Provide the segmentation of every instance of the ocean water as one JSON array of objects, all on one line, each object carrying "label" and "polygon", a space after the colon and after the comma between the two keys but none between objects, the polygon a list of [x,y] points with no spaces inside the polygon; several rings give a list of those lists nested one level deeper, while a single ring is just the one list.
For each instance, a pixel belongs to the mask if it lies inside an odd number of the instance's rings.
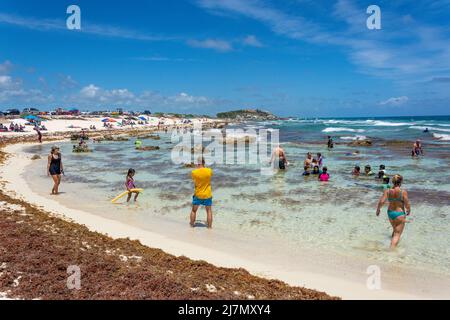
[{"label": "ocean water", "polygon": [[[281,241],[286,250],[300,246],[348,256],[362,257],[375,261],[432,271],[450,276],[450,129],[450,117],[412,117],[408,118],[352,119],[301,119],[284,121],[252,122],[236,125],[234,127],[255,129],[264,128],[278,129],[282,145],[290,162],[288,170],[271,175],[262,175],[258,164],[213,164],[214,229],[231,230],[238,236]],[[147,229],[152,229],[157,221],[170,221],[187,226],[193,188],[189,169],[172,162],[171,153],[174,146],[170,134],[160,133],[161,140],[143,140],[143,144],[159,146],[160,150],[143,152],[135,151],[133,138],[126,142],[105,142],[90,145],[94,152],[85,154],[73,154],[71,142],[61,144],[66,175],[62,187],[64,200],[70,206]],[[413,209],[399,248],[395,253],[388,253],[391,230],[385,207],[379,217],[375,216],[377,202],[382,193],[379,182],[373,177],[352,178],[351,171],[355,165],[363,166],[370,163],[375,173],[381,163],[385,165],[388,175],[401,174],[404,178],[404,189],[408,190]],[[321,152],[331,177],[329,183],[319,183],[315,176],[303,177],[303,162],[307,152]],[[136,170],[136,186],[145,189],[138,202],[111,204],[110,200],[123,191],[126,172],[131,167]],[[51,181],[46,175],[45,159],[32,162],[26,173],[30,185],[37,192],[48,194],[43,186],[51,188]],[[417,137],[423,141],[426,156],[415,160],[410,157],[411,145]],[[362,136],[372,139],[376,145],[370,147],[354,147],[347,144]],[[48,146],[27,147],[27,153],[48,155]],[[331,152],[326,147],[326,136],[331,135],[337,144]],[[197,219],[205,220],[204,210],[200,208]],[[427,127],[430,133],[422,132]]]}]

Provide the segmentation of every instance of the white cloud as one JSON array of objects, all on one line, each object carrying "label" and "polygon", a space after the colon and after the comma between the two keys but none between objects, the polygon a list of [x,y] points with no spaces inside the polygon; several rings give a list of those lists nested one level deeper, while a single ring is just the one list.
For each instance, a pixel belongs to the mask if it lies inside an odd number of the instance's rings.
[{"label": "white cloud", "polygon": [[224,40],[216,39],[194,40],[190,39],[192,40],[188,40],[187,44],[192,47],[200,48],[211,49],[221,52],[225,52],[232,51],[233,49],[232,44],[229,42]]},{"label": "white cloud", "polygon": [[[4,106],[18,106],[32,105],[36,107],[47,107],[56,104],[67,107],[92,108],[101,108],[128,107],[129,109],[142,108],[170,112],[185,111],[195,113],[208,113],[215,108],[218,108],[229,102],[224,100],[211,98],[201,95],[193,95],[186,92],[182,92],[171,95],[164,95],[158,92],[148,90],[138,93],[133,92],[126,88],[120,88],[106,89],[92,83],[88,85],[78,88],[78,84],[71,76],[60,74],[56,75],[60,85],[54,88],[46,85],[46,79],[42,77],[38,77],[35,84],[41,88],[27,88],[21,80],[12,76],[0,74],[0,103]],[[13,65],[9,62],[0,64],[0,66],[9,66]]]},{"label": "white cloud", "polygon": [[[365,20],[367,16],[364,5],[355,1],[347,0],[337,0],[331,10],[332,24],[315,23],[297,13],[285,12],[267,1],[259,0],[197,0],[197,4],[213,14],[235,14],[261,22],[270,28],[274,33],[288,38],[321,45],[332,45],[344,48],[349,56],[360,72],[376,76],[407,82],[416,81],[418,77],[425,78],[450,73],[450,52],[448,26],[431,26],[409,19],[403,19],[387,9],[383,10],[383,24],[389,23],[390,28],[378,31],[371,31],[366,28]],[[395,1],[389,6],[396,6]]]},{"label": "white cloud", "polygon": [[65,90],[74,88],[78,86],[78,82],[73,79],[72,76],[68,75],[60,74],[58,75],[59,81],[59,85],[63,91],[64,90]]},{"label": "white cloud", "polygon": [[409,98],[406,96],[403,96],[399,97],[392,97],[384,101],[382,101],[378,104],[383,105],[393,105],[395,106],[402,105],[408,102]]},{"label": "white cloud", "polygon": [[79,93],[79,97],[84,101],[88,102],[104,104],[113,104],[115,103],[128,105],[134,103],[135,95],[127,89],[118,89],[106,90],[99,87],[93,84],[91,84],[82,88]]},{"label": "white cloud", "polygon": [[0,88],[6,88],[11,86],[13,82],[12,83],[12,78],[9,76],[0,76]]},{"label": "white cloud", "polygon": [[196,96],[183,92],[170,96],[166,96],[154,91],[145,91],[139,94],[133,92],[127,89],[113,89],[109,90],[101,88],[93,84],[84,87],[76,94],[71,96],[67,100],[74,104],[82,103],[83,105],[96,106],[105,106],[109,107],[114,106],[145,107],[151,108],[155,106],[163,108],[188,109],[191,107],[195,107],[215,105],[221,103],[221,101],[202,96]]},{"label": "white cloud", "polygon": [[89,85],[81,89],[80,93],[83,98],[87,98],[89,99],[96,98],[98,95],[100,88],[92,84]]},{"label": "white cloud", "polygon": [[151,56],[149,57],[136,57],[131,59],[141,61],[161,62],[192,62],[197,60],[185,58],[173,58],[161,56]]},{"label": "white cloud", "polygon": [[205,97],[201,96],[198,97],[190,95],[186,93],[182,92],[177,95],[170,98],[171,99],[176,102],[185,103],[192,103],[196,104],[201,103],[207,103],[208,101],[209,100]]},{"label": "white cloud", "polygon": [[[147,41],[167,41],[176,40],[176,37],[161,36],[148,34],[140,31],[113,26],[92,24],[83,22],[81,30],[76,32],[106,37],[120,38]],[[28,17],[24,17],[16,15],[4,13],[0,13],[0,24],[7,24],[39,31],[67,31],[65,20],[51,19],[39,19]]]},{"label": "white cloud", "polygon": [[263,47],[263,44],[256,38],[257,37],[253,35],[249,35],[245,37],[243,41],[243,44],[247,46],[258,47]]},{"label": "white cloud", "polygon": [[8,74],[12,68],[13,65],[12,64],[9,60],[6,60],[6,61],[0,64],[0,75]]}]

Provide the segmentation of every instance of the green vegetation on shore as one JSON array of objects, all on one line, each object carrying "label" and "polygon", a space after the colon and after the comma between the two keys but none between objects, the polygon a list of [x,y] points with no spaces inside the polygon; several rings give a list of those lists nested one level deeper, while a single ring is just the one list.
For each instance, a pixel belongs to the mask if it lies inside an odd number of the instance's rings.
[{"label": "green vegetation on shore", "polygon": [[270,112],[258,109],[244,109],[242,110],[237,110],[219,113],[217,114],[217,118],[222,119],[247,120],[275,120],[279,119],[278,117],[271,113]]}]

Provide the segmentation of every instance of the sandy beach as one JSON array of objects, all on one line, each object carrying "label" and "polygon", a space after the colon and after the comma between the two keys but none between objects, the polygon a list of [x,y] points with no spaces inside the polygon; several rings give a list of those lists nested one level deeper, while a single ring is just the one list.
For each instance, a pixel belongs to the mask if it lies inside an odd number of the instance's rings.
[{"label": "sandy beach", "polygon": [[[25,170],[32,162],[30,155],[23,152],[23,148],[31,144],[12,144],[3,149],[9,155],[0,170],[0,177],[3,182],[3,193],[9,197],[26,202],[41,210],[61,219],[85,226],[91,231],[106,235],[114,239],[123,239],[138,240],[141,244],[150,248],[157,248],[177,257],[186,257],[195,261],[202,260],[222,268],[243,268],[253,275],[269,279],[278,279],[291,286],[308,288],[326,292],[331,295],[349,299],[440,299],[449,297],[449,279],[433,273],[423,274],[418,271],[381,264],[383,286],[378,290],[369,290],[367,284],[367,269],[370,265],[370,261],[334,255],[302,249],[292,255],[278,243],[259,243],[255,240],[242,238],[231,232],[200,230],[194,233],[189,228],[162,222],[153,231],[146,230],[124,223],[65,206],[49,196],[44,196],[33,191],[24,175]],[[52,130],[61,131],[67,124],[59,125]]]}]

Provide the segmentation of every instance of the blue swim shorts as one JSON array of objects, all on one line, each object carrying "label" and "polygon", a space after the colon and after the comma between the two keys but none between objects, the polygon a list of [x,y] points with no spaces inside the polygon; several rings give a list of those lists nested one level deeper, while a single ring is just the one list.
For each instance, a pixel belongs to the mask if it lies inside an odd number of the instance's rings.
[{"label": "blue swim shorts", "polygon": [[195,196],[193,196],[192,206],[193,205],[197,206],[199,205],[208,206],[212,206],[212,197],[207,199],[201,199]]}]

